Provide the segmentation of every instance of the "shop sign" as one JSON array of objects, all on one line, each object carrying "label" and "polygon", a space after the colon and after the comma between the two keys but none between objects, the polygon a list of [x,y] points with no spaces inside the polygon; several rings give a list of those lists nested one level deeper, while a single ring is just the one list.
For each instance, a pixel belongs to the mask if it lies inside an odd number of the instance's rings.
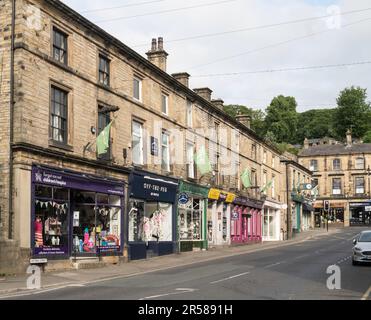
[{"label": "shop sign", "polygon": [[120,246],[116,245],[112,246],[98,246],[97,249],[98,253],[102,253],[119,252],[120,250]]},{"label": "shop sign", "polygon": [[192,195],[198,195],[203,197],[206,198],[208,197],[209,189],[201,186],[192,184],[182,181],[180,183],[180,192],[185,192]]},{"label": "shop sign", "polygon": [[73,214],[73,227],[79,227],[79,220],[80,212],[78,211],[74,211]]},{"label": "shop sign", "polygon": [[159,150],[158,145],[158,139],[154,137],[151,137],[151,155],[156,156],[158,156],[159,152],[157,151]]},{"label": "shop sign", "polygon": [[55,247],[49,246],[42,246],[44,247],[36,248],[34,250],[35,255],[67,255],[68,253],[68,247],[66,246]]},{"label": "shop sign", "polygon": [[231,219],[234,220],[238,220],[239,219],[239,215],[238,211],[233,211],[231,215]]},{"label": "shop sign", "polygon": [[188,203],[190,198],[189,199],[189,195],[186,193],[181,193],[180,195],[179,193],[179,198],[178,200],[179,204],[183,204],[184,205]]},{"label": "shop sign", "polygon": [[150,176],[146,176],[137,174],[133,174],[130,180],[131,189],[130,196],[135,197],[142,199],[160,201],[171,203],[174,203],[175,201],[177,190],[177,183],[164,180]]},{"label": "shop sign", "polygon": [[215,189],[210,189],[208,196],[209,199],[214,200],[219,200],[221,192],[222,191]]},{"label": "shop sign", "polygon": [[232,193],[228,193],[227,196],[226,200],[225,200],[227,203],[231,203],[235,200],[236,196],[236,195]]},{"label": "shop sign", "polygon": [[62,172],[55,170],[33,167],[32,170],[32,182],[37,184],[41,184],[59,187],[91,191],[122,196],[124,195],[124,186],[119,184],[111,183],[107,181],[101,181],[97,179],[74,175]]}]

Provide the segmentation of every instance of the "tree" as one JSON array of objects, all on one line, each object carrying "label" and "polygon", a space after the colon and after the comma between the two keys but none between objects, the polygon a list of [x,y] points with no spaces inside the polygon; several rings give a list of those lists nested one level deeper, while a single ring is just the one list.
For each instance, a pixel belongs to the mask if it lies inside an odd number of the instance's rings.
[{"label": "tree", "polygon": [[333,120],[335,109],[316,109],[314,110],[309,110],[298,114],[298,123],[299,123],[296,135],[297,138],[295,142],[302,144],[305,138],[311,139],[315,138],[330,137],[334,137],[333,126]]},{"label": "tree", "polygon": [[334,120],[334,130],[337,138],[345,138],[347,129],[351,129],[353,137],[357,138],[361,138],[365,135],[367,131],[371,129],[369,123],[371,112],[370,102],[366,102],[367,96],[367,90],[357,87],[352,86],[352,87],[344,89],[340,94],[337,100],[338,107],[335,109]]},{"label": "tree", "polygon": [[363,138],[363,142],[366,143],[371,143],[371,130],[370,130],[368,131],[367,131]]},{"label": "tree", "polygon": [[258,135],[263,136],[265,132],[265,126],[264,119],[265,115],[263,111],[259,110],[255,110],[242,105],[225,105],[224,107],[224,111],[231,116],[235,118],[238,114],[245,114],[250,116],[251,118],[251,129],[257,133]]},{"label": "tree", "polygon": [[296,109],[297,105],[296,101],[294,97],[286,97],[282,95],[274,98],[266,110],[265,127],[266,132],[271,131],[275,137],[277,142],[279,143],[283,142],[294,143],[296,142],[296,136],[298,121],[298,115]]}]

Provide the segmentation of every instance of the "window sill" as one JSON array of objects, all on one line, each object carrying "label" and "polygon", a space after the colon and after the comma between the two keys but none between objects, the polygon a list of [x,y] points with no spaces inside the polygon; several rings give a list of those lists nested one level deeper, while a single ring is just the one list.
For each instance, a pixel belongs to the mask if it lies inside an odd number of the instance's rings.
[{"label": "window sill", "polygon": [[67,144],[61,143],[53,140],[49,140],[49,146],[51,147],[60,149],[65,151],[72,152],[73,152],[73,146],[71,146]]}]

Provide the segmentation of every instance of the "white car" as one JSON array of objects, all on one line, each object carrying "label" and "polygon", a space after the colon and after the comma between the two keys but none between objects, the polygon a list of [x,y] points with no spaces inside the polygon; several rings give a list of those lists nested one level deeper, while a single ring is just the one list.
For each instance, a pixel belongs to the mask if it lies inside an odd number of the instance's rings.
[{"label": "white car", "polygon": [[355,239],[353,241],[354,245],[353,250],[352,264],[357,265],[364,262],[365,263],[371,263],[371,230],[367,230],[369,231],[362,231],[359,236]]}]

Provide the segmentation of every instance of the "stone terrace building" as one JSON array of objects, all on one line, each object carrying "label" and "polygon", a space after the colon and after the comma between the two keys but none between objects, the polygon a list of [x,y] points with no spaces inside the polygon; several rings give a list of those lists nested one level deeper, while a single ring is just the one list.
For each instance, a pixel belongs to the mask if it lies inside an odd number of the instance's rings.
[{"label": "stone terrace building", "polygon": [[[0,271],[24,270],[30,258],[48,257],[48,265],[51,269],[54,258],[67,264],[91,257],[110,262],[118,262],[119,257],[137,259],[184,250],[205,249],[210,245],[262,241],[262,219],[264,200],[270,201],[269,206],[278,211],[284,200],[280,196],[281,169],[278,165],[280,153],[253,132],[246,117],[235,119],[222,112],[223,100],[211,100],[211,89],[205,88],[191,90],[188,86],[189,76],[186,72],[170,75],[166,71],[166,54],[162,38],[154,39],[146,59],[57,0],[0,0],[1,61],[0,156]],[[195,165],[194,153],[199,151],[204,142],[213,166],[213,173],[202,175]],[[96,137],[111,123],[109,146],[106,153],[98,155],[95,145]],[[252,171],[253,188],[246,190],[242,187],[240,176],[245,167]],[[259,189],[264,180],[278,180],[262,199]]]},{"label": "stone terrace building", "polygon": [[371,225],[370,188],[370,184],[371,144],[361,143],[354,143],[350,132],[348,130],[346,144],[342,143],[330,145],[321,145],[309,147],[306,141],[304,144],[304,148],[299,154],[299,163],[313,171],[313,176],[314,184],[318,185],[319,194],[314,206],[316,211],[316,224],[319,225],[320,221],[320,217],[323,213],[324,205],[324,201],[329,201],[330,207],[330,216],[331,222],[338,222],[345,226],[366,225]]}]

